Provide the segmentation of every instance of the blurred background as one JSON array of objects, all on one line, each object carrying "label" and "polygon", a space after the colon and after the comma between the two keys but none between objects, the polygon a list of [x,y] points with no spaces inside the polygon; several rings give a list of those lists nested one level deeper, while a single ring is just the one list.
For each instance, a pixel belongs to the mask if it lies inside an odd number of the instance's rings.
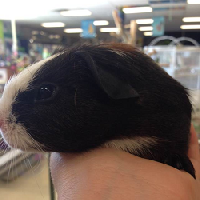
[{"label": "blurred background", "polygon": [[[89,0],[58,0],[54,1],[40,0],[29,1],[21,0],[2,0],[0,7],[0,94],[1,96],[5,84],[12,75],[20,72],[31,63],[49,57],[57,48],[64,47],[69,47],[74,45],[87,43],[91,44],[112,43],[126,43],[137,47],[150,56],[167,72],[185,86],[190,89],[192,103],[194,108],[193,117],[193,122],[200,139],[200,27],[200,0]],[[23,153],[15,149],[10,149],[1,143],[2,139],[0,137],[0,188],[1,200],[30,200],[35,199],[40,200],[49,200],[55,198],[49,174],[48,163],[48,159],[49,155],[37,153]]]}]

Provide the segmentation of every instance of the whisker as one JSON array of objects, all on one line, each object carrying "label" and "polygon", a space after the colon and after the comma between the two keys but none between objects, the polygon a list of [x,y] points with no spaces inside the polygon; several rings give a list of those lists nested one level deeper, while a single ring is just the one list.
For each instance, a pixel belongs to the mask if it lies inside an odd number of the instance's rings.
[{"label": "whisker", "polygon": [[[9,169],[7,175],[8,178],[7,178],[7,182],[8,184],[8,179],[10,177],[10,173],[12,165],[12,159],[8,162],[10,162]],[[10,153],[13,155],[13,152]]]},{"label": "whisker", "polygon": [[36,148],[38,151],[43,152],[44,152],[41,147],[35,139],[33,139],[33,138],[27,131],[27,133],[32,141],[33,148]]},{"label": "whisker", "polygon": [[32,166],[29,159],[27,159],[29,165],[31,169],[31,171],[35,180],[36,183],[41,195],[43,198],[44,200],[44,196],[41,190],[37,181],[35,177],[32,169],[34,168]]}]

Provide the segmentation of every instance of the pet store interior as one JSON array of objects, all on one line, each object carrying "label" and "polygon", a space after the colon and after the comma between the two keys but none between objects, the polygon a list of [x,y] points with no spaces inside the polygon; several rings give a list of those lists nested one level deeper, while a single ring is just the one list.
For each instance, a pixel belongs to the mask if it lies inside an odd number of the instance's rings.
[{"label": "pet store interior", "polygon": [[[30,64],[51,56],[56,49],[64,47],[69,47],[81,44],[100,44],[107,43],[111,44],[118,43],[129,44],[138,48],[153,59],[162,68],[171,76],[189,89],[191,99],[193,106],[193,113],[192,120],[200,140],[200,0],[94,0],[77,0],[69,1],[65,0],[49,1],[45,0],[41,1],[37,0],[32,1],[18,0],[2,0],[0,7],[0,96],[3,93],[5,84],[12,76],[21,72]],[[37,152],[31,153],[25,153],[17,149],[10,148],[3,143],[3,138],[0,137],[0,200],[52,200],[57,198],[53,188],[48,165],[49,159],[49,154]]]}]

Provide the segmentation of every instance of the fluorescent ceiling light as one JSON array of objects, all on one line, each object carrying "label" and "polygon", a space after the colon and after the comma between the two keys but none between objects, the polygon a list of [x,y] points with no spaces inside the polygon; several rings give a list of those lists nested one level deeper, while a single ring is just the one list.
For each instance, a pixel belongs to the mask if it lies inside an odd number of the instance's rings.
[{"label": "fluorescent ceiling light", "polygon": [[11,19],[18,20],[28,20],[36,18],[39,16],[43,16],[41,14],[36,12],[37,13],[31,13],[25,12],[21,11],[23,12],[16,12],[16,11],[14,12],[6,10],[6,13],[4,12],[5,10],[3,12],[1,7],[0,16],[0,20],[13,20]]},{"label": "fluorescent ceiling light", "polygon": [[153,27],[151,26],[147,26],[143,27],[140,27],[139,30],[142,31],[152,31],[153,29]]},{"label": "fluorescent ceiling light", "polygon": [[124,13],[128,14],[131,13],[139,13],[152,12],[152,8],[150,7],[134,7],[132,8],[123,8]]},{"label": "fluorescent ceiling light", "polygon": [[153,23],[153,19],[140,19],[135,21],[137,22],[135,23],[140,24],[152,24]]},{"label": "fluorescent ceiling light", "polygon": [[118,32],[120,30],[117,28],[100,28],[100,32]]},{"label": "fluorescent ceiling light", "polygon": [[62,8],[69,9],[81,9],[79,8],[85,9],[94,8],[98,8],[102,5],[103,6],[108,5],[107,0],[70,0],[57,0],[53,1],[39,0],[35,0],[30,5],[29,1],[25,0],[1,0],[0,9],[0,19],[7,20],[13,19],[20,20],[24,20],[38,18],[42,16],[49,16],[49,14],[53,14],[52,12],[53,10],[57,10]]},{"label": "fluorescent ceiling light", "polygon": [[200,22],[200,17],[184,17],[183,20],[183,22]]},{"label": "fluorescent ceiling light", "polygon": [[80,10],[74,10],[64,11],[60,12],[61,15],[66,16],[88,16],[92,15],[92,12],[88,10],[84,9]]},{"label": "fluorescent ceiling light", "polygon": [[107,25],[110,23],[106,20],[96,20],[92,23],[96,26]]},{"label": "fluorescent ceiling light", "polygon": [[[34,3],[31,4],[27,3],[27,0],[7,0],[2,2],[1,1],[0,12],[0,19],[3,20],[13,20],[11,19],[20,20],[27,20],[36,18],[40,16],[45,16],[49,13],[48,12],[46,8],[49,6],[45,6],[47,3],[43,1],[39,0],[34,0]],[[38,6],[39,5],[41,6]]]},{"label": "fluorescent ceiling light", "polygon": [[195,24],[197,25],[183,25],[179,28],[184,29],[200,29],[200,24]]},{"label": "fluorescent ceiling light", "polygon": [[154,34],[151,32],[144,32],[144,36],[152,36]]},{"label": "fluorescent ceiling light", "polygon": [[53,28],[64,27],[65,26],[64,23],[60,22],[52,22],[48,23],[44,23],[40,25],[46,28]]},{"label": "fluorescent ceiling light", "polygon": [[200,0],[188,0],[188,4],[200,4]]},{"label": "fluorescent ceiling light", "polygon": [[69,29],[64,29],[64,32],[69,33],[80,33],[84,31],[80,28],[67,28]]}]

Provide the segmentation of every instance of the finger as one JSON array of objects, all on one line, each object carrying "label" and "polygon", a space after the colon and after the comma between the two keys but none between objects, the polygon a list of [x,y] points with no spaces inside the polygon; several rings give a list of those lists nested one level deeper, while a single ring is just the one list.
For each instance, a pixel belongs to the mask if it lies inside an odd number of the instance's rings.
[{"label": "finger", "polygon": [[189,143],[189,149],[188,154],[189,158],[194,160],[199,161],[200,159],[199,146],[196,132],[192,124],[190,131],[191,135],[191,137]]},{"label": "finger", "polygon": [[188,156],[189,158],[192,162],[196,172],[196,176],[198,180],[200,177],[200,156],[199,147],[197,135],[195,130],[192,124],[191,127],[190,131],[191,135],[189,143],[189,147]]}]

